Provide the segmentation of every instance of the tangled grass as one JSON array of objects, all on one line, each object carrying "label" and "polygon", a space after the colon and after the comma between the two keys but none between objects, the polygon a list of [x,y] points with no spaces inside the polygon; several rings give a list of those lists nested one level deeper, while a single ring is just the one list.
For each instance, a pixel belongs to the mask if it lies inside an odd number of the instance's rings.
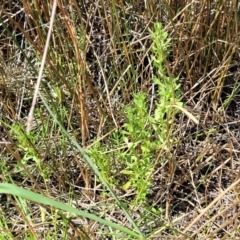
[{"label": "tangled grass", "polygon": [[[0,1],[0,108],[0,151],[1,161],[0,165],[2,182],[11,183],[74,207],[131,230],[143,238],[154,239],[239,239],[239,233],[239,122],[239,0],[218,0],[144,1],[87,0],[75,1],[57,1],[57,10],[36,105],[30,133],[26,133],[26,125],[46,41],[52,10],[53,1],[14,0],[10,1]],[[112,227],[86,217],[80,217],[53,207],[36,203],[14,195],[1,194],[0,228],[4,239],[133,239],[134,237]],[[162,83],[164,78],[176,78],[176,84],[180,84],[181,107],[170,117],[167,111],[159,118],[167,131],[164,147],[153,145],[160,143],[158,121],[152,131],[149,117],[153,117],[161,102],[161,88],[153,80],[157,77]],[[162,61],[164,77],[152,59],[154,43],[150,33],[160,21],[169,41],[168,52]],[[143,198],[138,198],[140,179],[149,183]],[[71,139],[93,158],[91,167]],[[147,113],[145,124],[140,124],[141,118],[133,109]],[[144,102],[137,104],[135,97],[140,93],[145,94]],[[145,170],[137,167],[142,164],[143,155],[149,167]],[[147,178],[140,178],[137,171],[147,173]],[[130,134],[130,123],[137,128]],[[100,178],[95,172],[99,170]]]}]

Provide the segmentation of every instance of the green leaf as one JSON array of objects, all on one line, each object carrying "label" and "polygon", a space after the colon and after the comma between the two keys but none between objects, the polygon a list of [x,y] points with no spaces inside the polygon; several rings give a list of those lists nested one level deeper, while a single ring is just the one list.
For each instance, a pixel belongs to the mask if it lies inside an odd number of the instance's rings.
[{"label": "green leaf", "polygon": [[127,191],[131,186],[131,181],[129,181],[123,185],[123,190]]},{"label": "green leaf", "polygon": [[132,175],[134,173],[133,170],[129,170],[125,169],[120,172],[127,175]]}]

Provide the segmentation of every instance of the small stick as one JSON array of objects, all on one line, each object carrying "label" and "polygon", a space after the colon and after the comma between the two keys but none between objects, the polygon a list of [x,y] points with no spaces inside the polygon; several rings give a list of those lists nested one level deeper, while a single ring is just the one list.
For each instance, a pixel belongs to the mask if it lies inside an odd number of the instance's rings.
[{"label": "small stick", "polygon": [[30,132],[31,127],[33,119],[33,116],[38,94],[41,81],[43,73],[43,71],[47,55],[47,53],[50,41],[52,31],[53,27],[53,24],[55,16],[57,3],[57,0],[54,0],[52,11],[51,19],[50,20],[50,24],[47,37],[46,43],[44,49],[43,57],[41,62],[41,66],[39,72],[37,82],[35,88],[32,104],[29,112],[27,122],[27,126],[26,128],[27,132]]}]

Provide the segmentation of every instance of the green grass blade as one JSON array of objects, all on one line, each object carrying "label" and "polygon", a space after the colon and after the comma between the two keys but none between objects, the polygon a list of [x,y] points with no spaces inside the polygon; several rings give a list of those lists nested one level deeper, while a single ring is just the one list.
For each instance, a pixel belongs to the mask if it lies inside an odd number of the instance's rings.
[{"label": "green grass blade", "polygon": [[67,212],[73,213],[79,216],[85,217],[106,225],[110,227],[125,233],[131,236],[139,239],[140,237],[138,234],[122,226],[103,219],[95,215],[79,210],[65,204],[33,192],[29,190],[24,189],[13,184],[7,183],[0,183],[0,193],[9,194],[17,196],[34,202],[43,204],[51,206]]}]

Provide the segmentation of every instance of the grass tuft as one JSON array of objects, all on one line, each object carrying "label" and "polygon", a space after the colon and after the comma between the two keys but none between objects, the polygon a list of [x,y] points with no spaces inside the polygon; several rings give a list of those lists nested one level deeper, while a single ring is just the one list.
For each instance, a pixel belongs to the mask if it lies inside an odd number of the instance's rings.
[{"label": "grass tuft", "polygon": [[[58,1],[39,89],[36,85],[45,50],[54,1],[20,0],[0,2],[0,173],[1,180],[0,229],[3,239],[215,239],[239,239],[239,165],[239,72],[239,1],[211,0],[159,1],[102,1]],[[32,121],[27,121],[31,107],[34,113]],[[31,104],[35,90],[37,98],[35,107]]]}]

